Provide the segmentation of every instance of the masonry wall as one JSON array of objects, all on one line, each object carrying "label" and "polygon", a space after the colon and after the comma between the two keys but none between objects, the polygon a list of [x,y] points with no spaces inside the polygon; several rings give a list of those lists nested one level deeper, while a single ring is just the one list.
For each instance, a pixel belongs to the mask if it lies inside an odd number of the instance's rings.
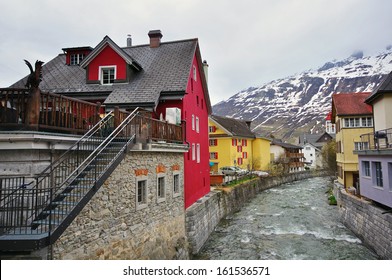
[{"label": "masonry wall", "polygon": [[[53,259],[124,259],[187,259],[189,255],[185,230],[185,215],[183,193],[183,153],[147,152],[129,152],[126,157],[106,181],[97,193],[52,247],[52,253]],[[147,179],[147,207],[136,207],[136,182],[139,175]],[[164,201],[157,202],[157,176],[164,176],[166,196]],[[173,173],[180,174],[180,194],[173,195]]]},{"label": "masonry wall", "polygon": [[360,238],[364,243],[367,246],[375,251],[377,255],[383,259],[392,259],[392,212],[386,213],[386,210],[376,206],[372,202],[347,193],[342,185],[338,183],[335,184],[334,192],[337,199],[340,214],[342,222]]},{"label": "masonry wall", "polygon": [[233,212],[240,210],[243,205],[262,191],[285,183],[317,176],[325,175],[324,173],[314,171],[312,172],[307,172],[293,173],[283,176],[278,177],[258,178],[246,183],[233,188],[218,188],[212,191],[187,209],[186,214],[186,227],[191,254],[197,254],[200,250],[221,219]]}]

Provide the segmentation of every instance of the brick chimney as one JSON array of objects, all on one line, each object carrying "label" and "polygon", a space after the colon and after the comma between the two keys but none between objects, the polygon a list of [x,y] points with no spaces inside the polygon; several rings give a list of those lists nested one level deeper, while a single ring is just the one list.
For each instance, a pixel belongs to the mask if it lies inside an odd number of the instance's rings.
[{"label": "brick chimney", "polygon": [[159,47],[161,42],[161,38],[163,37],[162,32],[159,30],[153,30],[149,31],[148,35],[150,39],[150,48],[155,48]]}]

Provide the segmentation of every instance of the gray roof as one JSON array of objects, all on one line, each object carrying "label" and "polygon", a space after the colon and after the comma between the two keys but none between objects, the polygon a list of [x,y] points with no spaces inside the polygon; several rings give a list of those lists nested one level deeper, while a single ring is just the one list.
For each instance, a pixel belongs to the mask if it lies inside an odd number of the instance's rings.
[{"label": "gray roof", "polygon": [[365,103],[369,104],[373,102],[376,99],[386,93],[392,94],[392,72],[390,72],[377,88],[375,88],[371,95],[365,100]]},{"label": "gray roof", "polygon": [[220,125],[232,135],[235,136],[246,137],[251,138],[255,138],[255,135],[251,130],[247,123],[247,121],[231,118],[218,116],[214,115],[211,115],[210,118]]},{"label": "gray roof", "polygon": [[280,139],[273,139],[271,143],[271,145],[275,145],[280,146],[287,149],[302,149],[302,147],[300,146],[295,145],[288,143],[282,142],[282,140]]},{"label": "gray roof", "polygon": [[[152,48],[148,45],[136,46],[121,48],[124,53],[128,55],[131,61],[142,68],[140,71],[135,71],[129,83],[116,84],[110,85],[90,84],[86,83],[86,69],[79,66],[72,66],[66,65],[66,54],[61,54],[42,66],[42,81],[40,85],[41,90],[54,93],[78,96],[82,95],[101,96],[107,97],[104,103],[110,105],[128,105],[149,104],[153,106],[158,104],[159,98],[162,92],[171,93],[185,92],[195,53],[198,49],[198,39],[190,39],[181,41],[162,42],[158,48]],[[12,87],[24,87],[28,76],[11,86]]]}]

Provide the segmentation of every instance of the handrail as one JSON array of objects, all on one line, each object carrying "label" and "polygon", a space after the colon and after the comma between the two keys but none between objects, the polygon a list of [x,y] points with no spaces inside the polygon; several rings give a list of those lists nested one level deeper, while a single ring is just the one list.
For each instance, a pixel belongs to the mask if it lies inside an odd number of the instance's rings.
[{"label": "handrail", "polygon": [[42,171],[38,176],[39,177],[43,176],[48,172],[46,171],[52,170],[52,166],[54,165],[58,166],[59,163],[63,162],[64,158],[71,152],[75,150],[75,147],[79,147],[80,143],[87,141],[89,139],[96,133],[101,129],[102,124],[105,124],[113,118],[112,112],[109,112],[105,117],[98,122],[85,134],[77,141],[66,151],[57,159],[49,166]]},{"label": "handrail", "polygon": [[356,151],[367,150],[379,150],[392,149],[392,128],[388,128],[388,129],[379,130],[372,133],[363,134],[360,136],[361,140],[360,145],[356,144],[355,149],[356,147]]}]

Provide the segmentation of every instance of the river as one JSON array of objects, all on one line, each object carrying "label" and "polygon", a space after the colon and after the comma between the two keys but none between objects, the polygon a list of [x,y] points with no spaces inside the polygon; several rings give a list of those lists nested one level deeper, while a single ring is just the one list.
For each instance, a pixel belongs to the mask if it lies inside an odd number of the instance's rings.
[{"label": "river", "polygon": [[354,260],[377,259],[377,255],[365,247],[355,235],[340,222],[339,218],[338,207],[329,205],[326,192],[333,185],[327,177],[317,177],[282,185],[260,193],[239,211],[223,219],[209,238],[201,251],[195,258],[198,259],[245,260],[339,260],[350,259]]}]

